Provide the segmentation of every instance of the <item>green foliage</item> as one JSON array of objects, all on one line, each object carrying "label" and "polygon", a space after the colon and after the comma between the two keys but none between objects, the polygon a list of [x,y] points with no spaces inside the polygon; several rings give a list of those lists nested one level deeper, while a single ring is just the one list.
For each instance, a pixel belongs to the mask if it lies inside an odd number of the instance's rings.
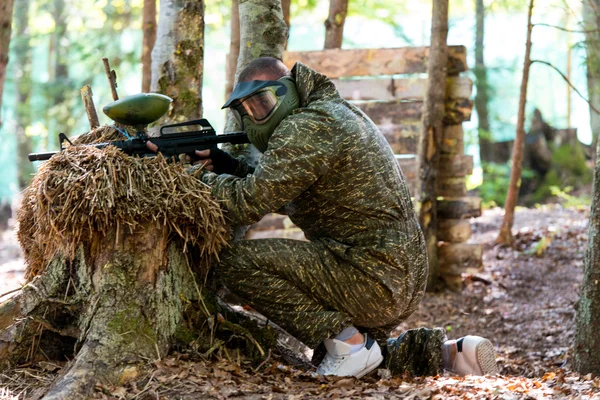
[{"label": "green foliage", "polygon": [[555,186],[551,186],[550,189],[552,195],[557,197],[561,199],[561,203],[566,207],[571,207],[580,208],[585,207],[590,205],[591,201],[590,197],[586,195],[580,196],[579,197],[569,194],[573,189],[572,187],[568,186],[563,189]]},{"label": "green foliage", "polygon": [[557,196],[562,198],[567,201],[574,201],[574,197],[568,198],[565,196],[574,188],[580,188],[591,183],[593,179],[593,172],[586,162],[586,158],[581,147],[566,144],[559,147],[553,151],[552,166],[550,170],[544,177],[543,181],[534,194],[534,201],[541,202],[551,196]]},{"label": "green foliage", "polygon": [[[511,161],[505,164],[489,163],[483,163],[483,182],[478,188],[479,195],[482,199],[484,208],[494,206],[503,206],[505,202],[509,186],[511,169]],[[522,179],[530,179],[535,177],[535,172],[528,169],[523,169],[522,174]]]}]

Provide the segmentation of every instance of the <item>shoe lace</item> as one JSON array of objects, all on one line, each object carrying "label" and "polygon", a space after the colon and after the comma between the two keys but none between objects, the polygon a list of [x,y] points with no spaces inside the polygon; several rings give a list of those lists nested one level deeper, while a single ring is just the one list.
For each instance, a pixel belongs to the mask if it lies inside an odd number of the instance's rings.
[{"label": "shoe lace", "polygon": [[347,357],[344,356],[340,357],[334,357],[326,356],[322,363],[319,367],[319,370],[326,371],[335,370]]}]

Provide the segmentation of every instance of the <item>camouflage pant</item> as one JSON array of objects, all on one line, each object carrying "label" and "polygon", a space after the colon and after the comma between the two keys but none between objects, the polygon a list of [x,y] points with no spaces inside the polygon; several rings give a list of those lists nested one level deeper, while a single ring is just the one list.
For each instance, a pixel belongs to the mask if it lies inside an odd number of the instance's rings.
[{"label": "camouflage pant", "polygon": [[[220,254],[220,261],[216,269],[217,277],[226,287],[264,315],[311,348],[317,347],[324,339],[334,336],[348,326],[353,325],[371,334],[383,345],[389,336],[389,332],[407,317],[406,313],[398,310],[400,304],[407,305],[413,301],[411,294],[404,293],[403,287],[389,287],[368,272],[381,266],[381,255],[375,255],[372,260],[362,257],[358,267],[334,254],[321,242],[308,242],[285,239],[266,239],[262,240],[244,240],[235,242]],[[424,354],[434,353],[435,348],[439,348],[440,354],[432,358],[441,360],[441,343],[434,345],[432,330],[416,330],[405,334],[399,341],[388,346],[392,353],[400,355],[389,358],[391,367],[399,371],[412,371],[412,367],[394,367],[403,365],[404,358],[411,366],[412,360]]]}]

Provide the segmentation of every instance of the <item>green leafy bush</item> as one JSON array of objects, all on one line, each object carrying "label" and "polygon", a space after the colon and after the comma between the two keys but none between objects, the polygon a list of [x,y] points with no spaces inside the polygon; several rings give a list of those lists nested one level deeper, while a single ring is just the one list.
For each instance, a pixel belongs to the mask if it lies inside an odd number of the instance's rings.
[{"label": "green leafy bush", "polygon": [[[482,200],[484,209],[495,206],[504,206],[509,186],[512,163],[511,161],[504,164],[490,163],[485,163],[482,165],[483,173],[483,180],[481,185],[477,189]],[[522,179],[531,179],[535,177],[535,172],[528,169],[523,169],[522,174]]]}]

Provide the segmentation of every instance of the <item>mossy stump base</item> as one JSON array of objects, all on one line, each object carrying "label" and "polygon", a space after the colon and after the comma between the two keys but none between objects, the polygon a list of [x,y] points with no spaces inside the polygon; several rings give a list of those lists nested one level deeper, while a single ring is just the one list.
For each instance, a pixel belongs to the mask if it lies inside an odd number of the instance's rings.
[{"label": "mossy stump base", "polygon": [[[136,377],[143,368],[144,361],[154,360],[166,355],[184,318],[184,313],[190,304],[198,301],[200,293],[191,269],[180,248],[174,243],[169,244],[165,228],[155,223],[131,233],[115,232],[90,245],[89,252],[80,248],[72,262],[61,256],[55,257],[42,274],[25,286],[19,295],[0,305],[0,358],[13,365],[20,365],[46,359],[75,358],[44,399],[71,399],[88,397],[97,382],[119,384]],[[207,316],[215,310],[205,310]]]}]

